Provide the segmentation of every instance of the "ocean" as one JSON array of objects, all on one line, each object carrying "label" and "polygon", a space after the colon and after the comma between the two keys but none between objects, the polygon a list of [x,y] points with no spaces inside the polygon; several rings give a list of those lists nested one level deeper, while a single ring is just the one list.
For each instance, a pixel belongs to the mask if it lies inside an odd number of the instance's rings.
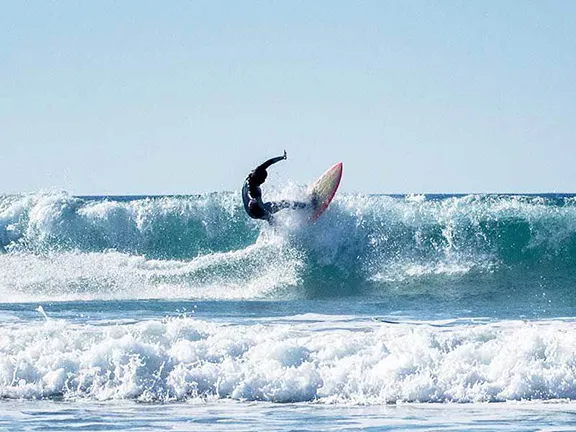
[{"label": "ocean", "polygon": [[[221,192],[192,196],[76,197],[62,191],[0,196],[0,430],[60,430],[328,431],[441,430],[576,431],[576,194],[524,195],[388,195],[338,194],[326,213],[312,225],[301,212],[281,211],[274,226],[246,217],[239,192]],[[295,187],[287,192],[271,191],[270,197],[302,193]]]}]

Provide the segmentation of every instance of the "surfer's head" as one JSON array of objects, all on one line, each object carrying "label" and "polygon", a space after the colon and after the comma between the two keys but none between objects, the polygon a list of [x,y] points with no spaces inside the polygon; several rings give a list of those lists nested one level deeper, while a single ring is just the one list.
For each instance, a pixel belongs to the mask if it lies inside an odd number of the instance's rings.
[{"label": "surfer's head", "polygon": [[251,177],[255,184],[260,185],[265,182],[266,179],[268,174],[266,170],[264,169],[256,169],[252,172]]}]

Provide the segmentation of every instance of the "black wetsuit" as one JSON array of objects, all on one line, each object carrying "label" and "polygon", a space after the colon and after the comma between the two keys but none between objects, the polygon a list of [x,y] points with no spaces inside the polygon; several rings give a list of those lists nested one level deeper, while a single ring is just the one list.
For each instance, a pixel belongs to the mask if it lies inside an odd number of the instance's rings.
[{"label": "black wetsuit", "polygon": [[305,208],[309,205],[305,203],[284,201],[276,202],[263,202],[262,198],[262,194],[260,186],[265,180],[267,176],[267,168],[280,161],[286,159],[286,155],[269,159],[257,167],[247,176],[242,189],[242,196],[245,210],[250,217],[256,219],[264,219],[271,223],[273,214],[285,208]]}]

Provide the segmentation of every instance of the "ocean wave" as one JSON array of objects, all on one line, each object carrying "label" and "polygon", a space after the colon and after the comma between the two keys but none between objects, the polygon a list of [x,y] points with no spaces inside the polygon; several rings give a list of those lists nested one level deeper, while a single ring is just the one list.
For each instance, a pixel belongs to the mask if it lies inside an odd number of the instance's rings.
[{"label": "ocean wave", "polygon": [[516,290],[520,285],[525,290],[566,290],[576,278],[576,203],[573,197],[482,195],[427,197],[422,195],[401,197],[343,194],[338,196],[325,216],[310,226],[300,212],[279,212],[276,226],[249,219],[244,213],[238,193],[216,193],[198,196],[174,197],[80,198],[61,193],[0,197],[0,246],[6,253],[0,255],[0,292],[7,298],[41,299],[51,296],[58,298],[145,298],[158,296],[209,298],[257,298],[286,295],[310,297],[366,294],[386,295],[401,286],[404,293],[420,292],[422,287],[449,286],[463,282],[480,290]]},{"label": "ocean wave", "polygon": [[28,251],[41,252],[59,250],[77,250],[87,252],[99,252],[109,250],[144,255],[153,258],[180,259],[193,257],[203,253],[234,250],[252,244],[258,235],[258,227],[247,218],[237,202],[237,196],[227,193],[206,195],[194,197],[158,197],[135,199],[117,199],[109,198],[95,199],[74,197],[63,192],[0,197],[0,245],[7,251]]},{"label": "ocean wave", "polygon": [[249,326],[221,324],[185,317],[160,321],[150,320],[133,324],[98,326],[49,319],[45,322],[8,323],[0,334],[0,398],[30,399],[51,398],[104,400],[115,399],[131,399],[149,402],[165,402],[181,400],[230,399],[254,401],[377,404],[408,402],[456,402],[460,403],[563,399],[576,400],[576,336],[573,323],[560,321],[522,322],[513,321],[479,325],[445,326],[361,322],[353,329],[342,328],[334,319],[323,322],[323,331],[316,331],[310,323],[273,324],[265,322]]}]

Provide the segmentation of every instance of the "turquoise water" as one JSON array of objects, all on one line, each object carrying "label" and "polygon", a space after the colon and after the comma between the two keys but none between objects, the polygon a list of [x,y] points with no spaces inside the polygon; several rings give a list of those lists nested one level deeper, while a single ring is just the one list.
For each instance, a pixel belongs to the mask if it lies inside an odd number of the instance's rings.
[{"label": "turquoise water", "polygon": [[[198,196],[137,197],[74,197],[62,192],[0,197],[0,377],[0,428],[35,430],[335,430],[573,430],[575,425],[576,375],[575,290],[576,272],[576,198],[571,195],[510,195],[408,196],[340,195],[319,222],[309,226],[301,213],[283,212],[274,228],[244,216],[239,193],[220,193]],[[296,188],[277,195],[296,199],[301,192]]]}]

